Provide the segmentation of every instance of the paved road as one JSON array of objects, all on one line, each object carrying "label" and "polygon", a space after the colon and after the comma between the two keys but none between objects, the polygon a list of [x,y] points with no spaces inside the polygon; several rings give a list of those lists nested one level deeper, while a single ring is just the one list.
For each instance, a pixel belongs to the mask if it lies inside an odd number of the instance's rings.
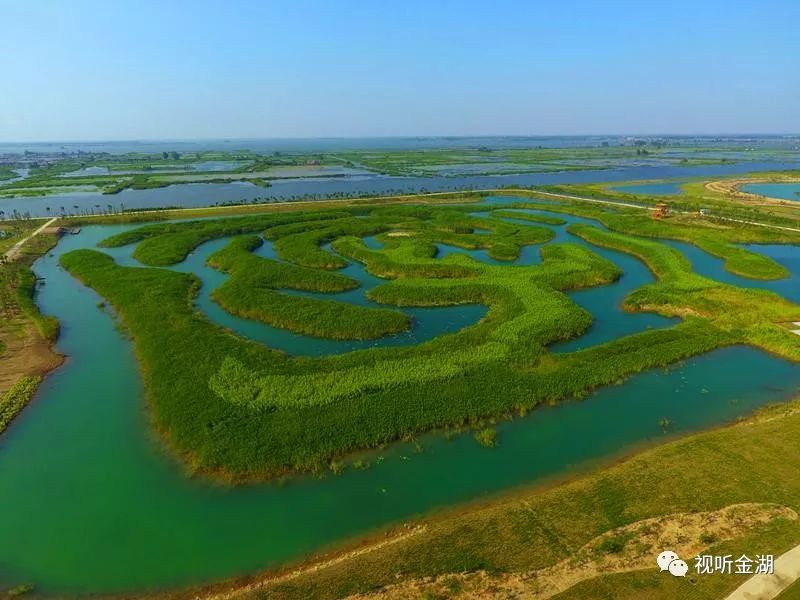
[{"label": "paved road", "polygon": [[773,600],[800,577],[800,544],[782,555],[775,560],[774,574],[756,574],[724,599],[726,600]]},{"label": "paved road", "polygon": [[4,255],[6,260],[10,262],[17,258],[22,247],[25,243],[51,225],[59,218],[55,217],[50,219],[30,234],[12,246]]}]

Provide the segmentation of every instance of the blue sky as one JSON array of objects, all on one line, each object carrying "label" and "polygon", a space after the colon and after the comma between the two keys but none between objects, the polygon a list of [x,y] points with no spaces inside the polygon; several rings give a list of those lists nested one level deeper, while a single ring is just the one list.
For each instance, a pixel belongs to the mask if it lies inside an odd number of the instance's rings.
[{"label": "blue sky", "polygon": [[352,0],[220,1],[0,0],[0,141],[515,134],[800,132],[800,3],[795,0],[593,1]]}]

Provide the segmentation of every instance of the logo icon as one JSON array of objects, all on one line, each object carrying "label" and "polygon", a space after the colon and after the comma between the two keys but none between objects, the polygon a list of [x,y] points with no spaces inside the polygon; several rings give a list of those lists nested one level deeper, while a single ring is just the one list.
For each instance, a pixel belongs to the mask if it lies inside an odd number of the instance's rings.
[{"label": "logo icon", "polygon": [[669,571],[673,576],[680,577],[684,577],[688,571],[688,566],[686,562],[680,559],[676,553],[669,550],[665,550],[658,555],[656,561],[661,571]]}]

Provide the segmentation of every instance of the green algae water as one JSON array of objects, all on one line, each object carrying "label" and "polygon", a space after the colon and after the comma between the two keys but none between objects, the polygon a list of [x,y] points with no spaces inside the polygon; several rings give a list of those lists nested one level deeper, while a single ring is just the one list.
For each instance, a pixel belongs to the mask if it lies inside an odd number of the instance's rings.
[{"label": "green algae water", "polygon": [[[438,434],[422,437],[423,453],[403,443],[371,454],[372,468],[319,479],[300,477],[284,485],[272,483],[232,488],[186,477],[175,460],[163,452],[148,423],[144,394],[130,344],[108,313],[97,308],[101,298],[58,268],[59,255],[78,247],[90,247],[120,228],[86,227],[80,235],[65,237],[52,253],[36,262],[35,271],[47,280],[37,299],[44,313],[55,315],[63,323],[58,349],[70,357],[64,366],[46,379],[34,401],[0,440],[0,588],[32,582],[42,594],[122,593],[173,588],[251,572],[302,557],[319,548],[434,509],[566,473],[575,465],[613,455],[634,445],[665,439],[658,421],[670,418],[676,435],[728,422],[762,405],[791,398],[800,386],[800,367],[749,348],[733,347],[701,356],[666,370],[655,370],[635,376],[622,385],[605,388],[585,400],[533,411],[528,417],[498,424],[499,447],[484,449],[467,434],[448,441]],[[632,274],[626,285],[641,285]],[[612,294],[614,285],[597,288]]]}]

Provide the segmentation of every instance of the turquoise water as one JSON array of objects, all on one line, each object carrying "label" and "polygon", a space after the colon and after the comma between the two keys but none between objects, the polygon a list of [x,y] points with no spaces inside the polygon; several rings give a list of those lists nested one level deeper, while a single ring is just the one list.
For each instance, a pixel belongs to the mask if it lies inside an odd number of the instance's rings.
[{"label": "turquoise water", "polygon": [[771,281],[749,279],[732,273],[725,269],[723,260],[713,256],[693,245],[688,243],[668,240],[659,240],[681,251],[689,260],[694,271],[704,276],[740,287],[770,290],[800,305],[800,247],[788,245],[742,245],[748,250],[768,256],[788,269],[790,274],[787,278]]},{"label": "turquoise water", "polygon": [[741,186],[741,191],[782,199],[796,201],[800,201],[800,183],[754,183]]},{"label": "turquoise water", "polygon": [[[468,433],[449,441],[437,434],[422,436],[422,454],[402,442],[371,455],[373,468],[320,479],[300,477],[284,485],[273,483],[231,488],[185,477],[176,462],[163,452],[148,426],[141,381],[129,343],[108,314],[95,306],[101,299],[58,267],[58,256],[74,248],[89,246],[120,228],[86,229],[79,235],[65,237],[52,253],[36,262],[35,271],[47,280],[37,299],[45,313],[56,315],[64,326],[57,348],[70,357],[66,365],[45,380],[35,400],[0,440],[0,584],[35,583],[41,592],[62,594],[117,593],[168,588],[242,574],[295,559],[331,543],[444,506],[571,472],[575,465],[610,456],[638,444],[665,440],[658,421],[669,418],[676,435],[729,422],[761,405],[790,398],[800,386],[800,367],[749,348],[733,347],[692,359],[671,369],[646,372],[580,401],[534,411],[526,417],[498,424],[499,447],[481,448]],[[613,293],[617,284],[597,288],[610,294],[604,305],[614,306]],[[610,333],[619,321],[610,317],[605,326]],[[197,251],[184,268],[203,255]]]}]

